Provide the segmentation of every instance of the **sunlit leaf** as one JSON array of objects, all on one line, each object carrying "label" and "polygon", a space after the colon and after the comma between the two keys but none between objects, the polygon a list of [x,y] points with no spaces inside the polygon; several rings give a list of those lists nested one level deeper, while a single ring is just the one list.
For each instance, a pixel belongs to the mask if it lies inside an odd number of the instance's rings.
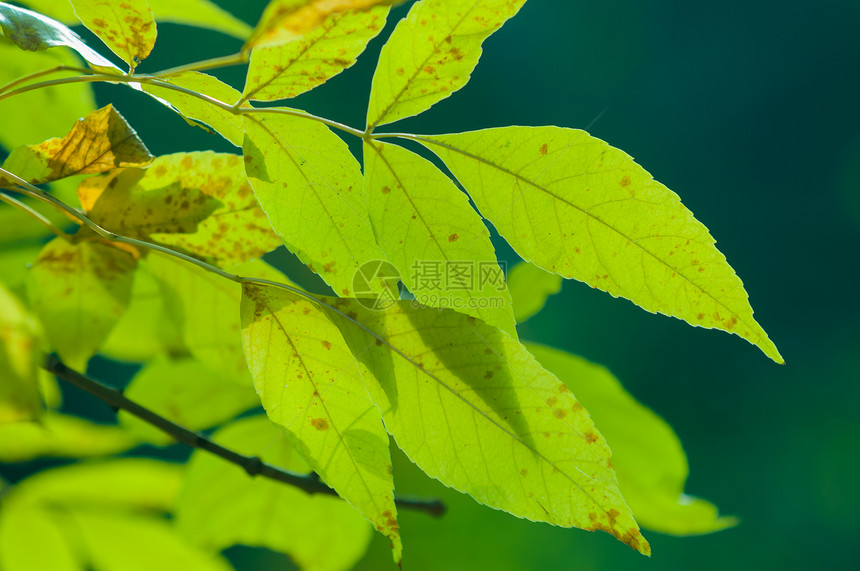
[{"label": "sunlit leaf", "polygon": [[[152,156],[134,131],[111,104],[92,112],[76,122],[64,138],[53,138],[36,145],[31,145],[15,148],[3,164],[5,169],[32,183],[41,183],[81,174],[97,174],[119,167],[142,167],[152,162]],[[13,183],[0,177],[0,185]]]},{"label": "sunlit leaf", "polygon": [[206,195],[216,199],[222,204],[198,225],[195,232],[186,234],[153,234],[152,238],[158,242],[178,248],[222,265],[241,263],[253,258],[257,258],[279,246],[282,242],[272,229],[264,212],[260,207],[245,174],[241,159],[238,155],[207,152],[180,153],[157,157],[137,186],[143,190],[168,187],[177,183],[183,188],[197,189]]},{"label": "sunlit leaf", "polygon": [[199,224],[224,205],[221,201],[193,185],[187,186],[180,180],[173,178],[163,181],[156,171],[133,169],[125,169],[86,179],[79,188],[79,197],[90,219],[110,231],[132,237],[148,238],[155,233],[180,233],[191,234],[197,231]]},{"label": "sunlit leaf", "polygon": [[[259,399],[251,386],[243,386],[222,378],[194,359],[174,359],[160,357],[149,361],[124,390],[124,395],[130,399],[188,429],[198,430],[212,427],[232,418],[241,412],[260,405]],[[120,412],[119,418],[122,425],[139,438],[160,445],[172,444],[172,439],[162,431],[127,413]]]},{"label": "sunlit leaf", "polygon": [[40,51],[59,46],[67,46],[75,50],[96,70],[109,73],[119,73],[118,68],[112,63],[84,43],[79,36],[62,23],[35,12],[5,3],[0,2],[0,26],[4,35],[21,49],[32,51]]},{"label": "sunlit leaf", "polygon": [[[78,83],[34,90],[0,101],[0,110],[3,120],[0,130],[0,144],[9,150],[24,144],[35,143],[66,132],[75,121],[95,108],[94,96],[90,84]],[[4,85],[23,76],[60,65],[79,65],[69,49],[61,48],[44,52],[23,52],[9,43],[0,41],[0,84]],[[51,112],[34,113],[33,109],[51,109]]]},{"label": "sunlit leaf", "polygon": [[174,23],[211,29],[242,39],[248,38],[252,30],[249,25],[235,17],[209,0],[146,0],[157,21]]},{"label": "sunlit leaf", "polygon": [[129,65],[132,70],[149,55],[155,43],[157,34],[155,20],[146,0],[123,0],[119,3],[115,0],[70,0],[78,17],[84,25],[100,39],[118,56]]},{"label": "sunlit leaf", "polygon": [[[310,495],[293,487],[260,478],[252,478],[240,468],[204,452],[196,452],[191,456],[176,512],[176,521],[179,531],[193,544],[213,550],[221,550],[236,544],[264,547],[287,554],[301,569],[309,571],[338,571],[352,568],[364,552],[371,537],[371,528],[356,510],[341,499],[325,495]],[[222,445],[247,455],[258,456],[270,464],[299,473],[307,473],[310,469],[289,444],[282,431],[263,415],[235,421],[213,434],[212,439]]]},{"label": "sunlit leaf", "polygon": [[62,531],[62,525],[55,520],[49,508],[44,508],[4,502],[0,514],[0,569],[7,571],[30,571],[37,569],[56,571],[79,571],[83,566],[72,542]]},{"label": "sunlit leaf", "polygon": [[[382,413],[386,428],[409,458],[425,472],[450,487],[469,494],[481,503],[535,521],[607,532],[645,554],[650,551],[618,489],[609,449],[582,406],[559,380],[540,366],[522,345],[501,330],[454,311],[417,307],[403,300],[383,311],[369,310],[355,300],[326,299],[337,311],[328,310],[362,367],[366,389]],[[298,328],[297,321],[284,321],[284,327]]]},{"label": "sunlit leaf", "polygon": [[619,485],[638,522],[645,527],[659,532],[681,535],[708,533],[736,525],[737,519],[730,517],[719,517],[717,508],[707,501],[685,495],[683,491],[688,472],[687,460],[680,442],[669,425],[649,409],[637,402],[608,370],[578,357],[553,348],[527,343],[529,350],[543,366],[557,375],[587,408],[612,449],[612,460],[618,476]]},{"label": "sunlit leaf", "polygon": [[124,458],[102,462],[78,463],[42,471],[18,483],[8,496],[10,501],[32,504],[48,503],[57,506],[86,506],[102,508],[121,508],[126,510],[153,511],[168,511],[174,507],[181,482],[182,470],[179,465],[145,458]]},{"label": "sunlit leaf", "polygon": [[59,2],[56,0],[25,0],[16,2],[32,10],[56,20],[68,26],[80,25],[80,23],[70,2]]},{"label": "sunlit leaf", "polygon": [[[190,353],[200,362],[217,374],[236,383],[251,387],[251,379],[242,349],[240,316],[241,288],[238,284],[180,260],[151,252],[144,265],[158,280],[168,314],[180,332],[184,343]],[[285,276],[263,262],[257,260],[229,269],[241,275],[269,279],[282,283],[286,281]]]},{"label": "sunlit leaf", "polygon": [[497,262],[488,231],[480,217],[469,204],[466,195],[456,188],[453,182],[427,160],[398,146],[377,142],[364,142],[365,188],[367,207],[377,241],[399,272],[402,281],[421,304],[436,307],[447,307],[472,315],[515,335],[515,324],[503,273]]},{"label": "sunlit leaf", "polygon": [[567,278],[575,278],[612,295],[627,298],[648,311],[674,316],[697,326],[724,330],[746,338],[776,362],[783,362],[775,346],[755,320],[743,285],[716,246],[705,225],[697,221],[675,193],[656,181],[627,155],[582,131],[555,127],[508,127],[457,134],[422,137],[419,141],[441,157],[471,196],[480,211],[524,259]]},{"label": "sunlit leaf", "polygon": [[482,52],[481,45],[485,39],[503,25],[505,21],[515,15],[526,0],[425,0],[415,3],[406,18],[400,21],[382,50],[373,80],[366,124],[372,128],[420,113],[465,86]]},{"label": "sunlit leaf", "polygon": [[0,425],[0,462],[21,462],[42,457],[83,458],[105,456],[125,451],[137,445],[138,441],[125,431],[114,425],[95,424],[82,418],[51,412],[42,416],[37,424],[32,422]]},{"label": "sunlit leaf", "polygon": [[245,115],[246,137],[244,147],[245,168],[257,198],[268,216],[273,228],[283,239],[288,249],[324,279],[338,295],[350,295],[357,270],[365,263],[385,259],[383,251],[377,246],[363,197],[360,167],[344,142],[321,123],[303,118],[279,113],[262,115]]},{"label": "sunlit leaf", "polygon": [[28,293],[34,310],[42,322],[50,345],[70,367],[83,371],[87,362],[107,336],[122,314],[129,301],[136,259],[128,252],[97,242],[71,243],[61,238],[56,238],[45,246],[33,266],[28,281]]},{"label": "sunlit leaf", "polygon": [[[168,102],[184,117],[206,124],[236,146],[241,148],[244,135],[243,121],[241,116],[226,110],[201,98],[153,83],[144,83],[140,85],[144,91]],[[198,72],[185,72],[159,79],[163,82],[202,93],[222,103],[232,105],[241,98],[240,92],[214,77]]]},{"label": "sunlit leaf", "polygon": [[289,42],[273,47],[262,47],[253,50],[242,99],[247,100],[268,101],[291,98],[310,90],[353,65],[366,46],[385,26],[388,7],[378,7],[367,11],[334,13],[307,33]]},{"label": "sunlit leaf", "polygon": [[562,278],[558,275],[544,270],[528,262],[515,265],[509,272],[507,278],[507,286],[511,295],[514,314],[517,323],[522,323],[540,311],[544,306],[548,297],[557,293],[561,290]]},{"label": "sunlit leaf", "polygon": [[0,282],[0,425],[33,419],[38,416],[42,408],[38,377],[38,368],[41,361],[41,329],[39,324],[18,299],[8,290],[4,284]]},{"label": "sunlit leaf", "polygon": [[334,15],[346,12],[371,10],[378,6],[389,6],[403,2],[403,0],[272,0],[265,9],[250,39],[245,43],[244,51],[255,47],[276,45],[288,42],[324,24],[325,20]]},{"label": "sunlit leaf", "polygon": [[165,518],[144,514],[129,514],[117,511],[110,512],[80,508],[69,510],[68,518],[79,538],[93,568],[114,571],[157,569],[161,571],[229,571],[233,569],[221,556],[187,545]]},{"label": "sunlit leaf", "polygon": [[368,396],[359,367],[337,328],[316,304],[285,290],[246,284],[241,306],[243,347],[257,391],[270,419],[283,427],[291,442],[315,472],[391,540],[395,561],[400,561],[401,546],[393,497],[393,485],[387,435],[378,411]]},{"label": "sunlit leaf", "polygon": [[126,310],[105,341],[99,348],[99,353],[116,360],[136,362],[143,362],[158,354],[182,354],[186,351],[182,343],[181,336],[173,321],[168,315],[158,282],[142,263],[136,271],[129,304]]}]

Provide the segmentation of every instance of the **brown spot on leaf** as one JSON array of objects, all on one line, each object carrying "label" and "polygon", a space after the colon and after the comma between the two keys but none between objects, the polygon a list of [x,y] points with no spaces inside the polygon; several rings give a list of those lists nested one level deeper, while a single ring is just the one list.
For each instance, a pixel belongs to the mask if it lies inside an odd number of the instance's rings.
[{"label": "brown spot on leaf", "polygon": [[381,191],[383,194],[387,194],[390,193],[391,190],[389,186],[382,186]]},{"label": "brown spot on leaf", "polygon": [[449,234],[448,240],[449,242],[453,242],[459,239],[459,238],[458,234],[454,233],[453,232],[450,236]]},{"label": "brown spot on leaf", "polygon": [[588,431],[583,435],[587,443],[591,444],[597,441],[598,440],[598,436],[592,431]]},{"label": "brown spot on leaf", "polygon": [[315,418],[310,421],[311,425],[318,430],[323,431],[329,429],[329,423],[325,419],[321,418]]},{"label": "brown spot on leaf", "polygon": [[549,144],[545,143],[543,144],[542,144],[539,150],[540,154],[542,156],[547,154],[548,150],[548,145]]},{"label": "brown spot on leaf", "polygon": [[321,343],[324,348],[328,350],[330,350],[332,346],[332,345],[329,341],[323,340],[322,339]]},{"label": "brown spot on leaf", "polygon": [[620,183],[619,181],[620,186],[625,187],[629,186],[631,182],[629,177],[625,175],[621,178]]}]

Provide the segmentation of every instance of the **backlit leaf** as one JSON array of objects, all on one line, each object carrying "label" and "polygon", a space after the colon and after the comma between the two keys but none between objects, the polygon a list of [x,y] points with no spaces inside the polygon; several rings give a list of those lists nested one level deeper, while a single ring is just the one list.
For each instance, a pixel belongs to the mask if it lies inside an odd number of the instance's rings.
[{"label": "backlit leaf", "polygon": [[270,419],[282,426],[293,445],[316,473],[392,541],[395,561],[400,561],[401,546],[393,497],[393,485],[387,435],[378,411],[368,396],[359,367],[337,328],[316,304],[285,290],[246,284],[241,306],[243,347],[257,391]]},{"label": "backlit leaf", "polygon": [[17,504],[9,505],[6,501],[0,511],[0,568],[6,571],[30,571],[36,569],[42,569],[54,571],[79,571],[83,566],[72,542],[63,532],[61,523],[55,521],[49,508],[35,507]]},{"label": "backlit leaf", "polygon": [[108,73],[119,73],[119,69],[112,63],[84,43],[79,36],[63,24],[36,12],[5,3],[0,2],[0,26],[4,35],[20,48],[29,51],[40,51],[59,46],[68,46],[76,51],[96,70]]},{"label": "backlit leaf", "polygon": [[[5,247],[0,246],[0,276],[2,276],[2,283],[14,296],[24,297],[24,286],[29,269],[29,265],[36,259],[43,246],[39,243],[23,243],[17,248],[13,246]],[[4,209],[0,208],[0,230],[2,227]]]},{"label": "backlit leaf", "polygon": [[575,278],[612,295],[627,298],[648,311],[674,316],[697,326],[725,330],[747,339],[776,362],[783,362],[774,344],[754,319],[743,284],[715,246],[715,242],[704,225],[697,221],[675,193],[656,181],[629,156],[582,131],[555,127],[507,127],[458,134],[421,137],[419,141],[441,157],[471,196],[480,211],[524,259],[567,278]]},{"label": "backlit leaf", "polygon": [[[329,311],[365,372],[364,384],[382,414],[387,429],[410,459],[429,475],[448,486],[468,494],[481,503],[530,520],[590,530],[605,530],[642,553],[651,553],[618,489],[608,447],[583,407],[557,378],[541,367],[522,345],[503,331],[457,312],[419,307],[403,300],[383,311],[367,310],[353,299],[324,300],[340,313]],[[286,326],[297,327],[296,322],[285,322]]]},{"label": "backlit leaf", "polygon": [[136,260],[127,252],[102,243],[83,241],[75,244],[57,237],[45,246],[33,266],[28,282],[28,292],[34,311],[43,324],[50,345],[71,368],[81,371],[123,313],[129,301]]},{"label": "backlit leaf", "polygon": [[0,462],[22,462],[42,457],[78,458],[99,457],[119,453],[138,445],[138,440],[122,429],[114,425],[97,424],[78,417],[49,412],[41,417],[39,423],[27,422],[0,425]]},{"label": "backlit leaf", "polygon": [[378,7],[367,11],[336,13],[328,17],[307,33],[289,42],[272,47],[261,47],[252,52],[242,100],[270,101],[291,98],[310,90],[353,65],[366,46],[385,26],[388,7]]},{"label": "backlit leaf", "polygon": [[154,233],[181,233],[190,234],[196,232],[199,224],[224,205],[219,200],[196,187],[183,185],[181,180],[169,180],[162,186],[158,176],[138,169],[125,169],[86,179],[79,188],[79,195],[90,219],[110,231],[132,237],[148,238]]},{"label": "backlit leaf", "polygon": [[155,20],[146,0],[123,0],[119,2],[115,0],[70,0],[80,21],[100,39],[118,56],[130,66],[130,70],[134,70],[138,63],[147,57],[155,44],[157,33]]},{"label": "backlit leaf", "polygon": [[427,160],[398,146],[379,142],[365,142],[364,147],[366,203],[377,241],[389,260],[400,272],[401,280],[421,304],[436,307],[447,307],[472,315],[515,335],[515,325],[502,270],[498,265],[488,231],[480,217],[469,204],[466,195],[458,190],[452,181]]},{"label": "backlit leaf", "polygon": [[198,224],[195,232],[184,234],[152,234],[155,241],[182,249],[199,257],[215,261],[219,265],[237,264],[263,255],[281,244],[280,238],[274,233],[264,212],[259,205],[245,174],[241,156],[207,151],[191,153],[180,153],[158,157],[138,184],[141,189],[168,187],[178,182],[182,188],[196,188],[206,195],[217,199],[221,204],[211,215]]},{"label": "backlit leaf", "polygon": [[522,323],[540,311],[544,306],[548,297],[557,293],[561,290],[562,278],[558,275],[544,270],[528,262],[523,262],[513,267],[509,272],[507,278],[507,286],[511,295],[514,314],[517,323]]},{"label": "backlit leaf", "polygon": [[[136,402],[180,425],[193,430],[210,428],[232,418],[241,412],[259,406],[260,402],[252,387],[238,384],[222,378],[194,359],[172,359],[165,357],[159,357],[150,361],[138,372],[124,391],[124,395]],[[119,417],[121,424],[140,439],[160,445],[172,444],[172,439],[162,431],[131,415],[121,411]]]},{"label": "backlit leaf", "polygon": [[174,23],[211,29],[242,39],[247,38],[251,32],[251,27],[234,16],[208,0],[146,0],[157,21]]},{"label": "backlit leaf", "polygon": [[114,327],[106,340],[99,348],[99,353],[117,361],[143,362],[158,354],[182,354],[188,351],[183,346],[179,331],[168,315],[158,282],[142,263],[136,270],[129,304],[119,321]]},{"label": "backlit leaf", "polygon": [[[77,121],[64,138],[51,138],[39,144],[15,148],[3,164],[5,169],[32,183],[41,183],[81,174],[97,174],[119,167],[142,167],[152,162],[152,156],[134,131],[111,104],[92,112]],[[0,178],[0,185],[13,183]]]},{"label": "backlit leaf", "polygon": [[356,273],[364,263],[385,259],[385,255],[376,242],[362,194],[362,178],[359,165],[344,142],[323,125],[315,121],[279,113],[245,116],[246,137],[244,147],[245,169],[256,196],[275,230],[283,239],[286,246],[331,286],[338,295],[350,295]]},{"label": "backlit leaf", "polygon": [[[241,148],[244,135],[244,129],[242,117],[198,97],[151,83],[144,83],[140,85],[144,91],[170,103],[176,111],[185,117],[206,124],[236,146]],[[164,82],[201,93],[223,103],[232,105],[241,98],[240,92],[212,76],[197,72],[185,72],[158,79]]]},{"label": "backlit leaf", "polygon": [[736,525],[736,518],[720,517],[716,507],[707,501],[685,495],[683,490],[688,471],[687,461],[680,442],[669,425],[649,409],[637,402],[608,370],[578,357],[553,348],[527,343],[529,350],[543,366],[557,375],[586,407],[606,438],[612,450],[612,461],[616,470],[620,487],[638,522],[645,527],[659,532],[681,535],[708,533]]},{"label": "backlit leaf", "polygon": [[[264,547],[287,554],[301,569],[309,571],[338,571],[352,568],[365,551],[371,538],[372,529],[356,510],[339,498],[320,494],[310,495],[293,487],[260,478],[252,478],[240,468],[202,451],[192,454],[175,514],[178,529],[191,543],[216,551],[238,544]],[[212,435],[213,441],[247,455],[258,456],[270,464],[299,473],[306,473],[310,469],[289,444],[282,431],[263,415],[235,421]]]},{"label": "backlit leaf", "polygon": [[323,25],[325,20],[334,15],[346,12],[371,10],[378,6],[388,6],[402,2],[404,0],[272,0],[265,9],[258,24],[244,48],[245,51],[255,47],[276,45],[288,42]]},{"label": "backlit leaf", "polygon": [[[0,142],[6,149],[11,150],[21,145],[39,142],[67,131],[74,122],[95,108],[94,96],[90,84],[78,83],[34,90],[0,101],[0,110],[3,120],[0,130]],[[0,40],[0,84],[4,85],[23,76],[59,65],[79,65],[69,49],[62,48],[44,52],[23,52],[10,44]],[[33,109],[51,109],[50,113],[34,113]]]},{"label": "backlit leaf", "polygon": [[482,52],[481,43],[519,11],[525,0],[424,0],[414,4],[406,18],[400,21],[382,50],[373,80],[366,123],[371,129],[420,113],[465,86]]},{"label": "backlit leaf", "polygon": [[118,511],[109,512],[78,507],[69,511],[68,518],[77,534],[93,568],[107,571],[146,570],[157,569],[161,571],[229,571],[233,569],[221,556],[187,545],[175,531],[166,518],[144,514],[129,514]]},{"label": "backlit leaf", "polygon": [[34,419],[39,415],[42,407],[39,388],[38,373],[41,357],[40,345],[41,337],[41,328],[37,321],[5,286],[0,282],[0,425]]}]

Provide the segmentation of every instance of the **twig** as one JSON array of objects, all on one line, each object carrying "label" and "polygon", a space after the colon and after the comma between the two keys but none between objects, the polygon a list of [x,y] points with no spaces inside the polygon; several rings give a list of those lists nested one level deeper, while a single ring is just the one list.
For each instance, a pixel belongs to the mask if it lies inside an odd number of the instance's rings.
[{"label": "twig", "polygon": [[[321,494],[337,496],[337,492],[321,481],[316,474],[297,474],[271,465],[263,461],[257,456],[246,456],[220,445],[198,432],[192,431],[167,419],[127,398],[118,390],[71,369],[54,356],[49,355],[44,358],[43,368],[63,380],[95,396],[117,411],[122,410],[163,431],[178,441],[191,447],[207,451],[242,468],[251,476],[261,476],[297,487],[309,494]],[[420,511],[435,517],[441,517],[446,511],[445,505],[438,499],[416,499],[394,498],[398,508]]]}]

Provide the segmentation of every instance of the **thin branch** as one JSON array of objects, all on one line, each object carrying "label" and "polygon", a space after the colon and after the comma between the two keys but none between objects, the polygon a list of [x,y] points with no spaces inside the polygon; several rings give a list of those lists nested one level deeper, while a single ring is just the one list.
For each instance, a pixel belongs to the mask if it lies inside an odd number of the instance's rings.
[{"label": "thin branch", "polygon": [[237,65],[247,63],[249,54],[246,52],[239,52],[239,53],[218,57],[178,66],[157,72],[148,74],[148,75],[162,77],[192,71],[199,71],[208,70]]},{"label": "thin branch", "polygon": [[26,213],[44,225],[59,237],[67,238],[69,236],[65,232],[56,226],[45,216],[30,206],[18,200],[3,193],[0,193],[0,201],[4,202]]},{"label": "thin branch", "polygon": [[[320,494],[338,496],[337,492],[318,479],[316,473],[300,474],[276,467],[263,461],[257,456],[247,456],[220,445],[198,432],[192,431],[165,418],[127,398],[118,390],[71,369],[54,356],[49,355],[44,358],[43,368],[60,379],[73,385],[98,398],[117,411],[122,410],[159,429],[178,441],[191,447],[207,451],[242,468],[251,476],[261,476],[299,488],[309,494]],[[398,508],[420,511],[435,517],[442,517],[447,509],[439,499],[412,499],[394,498]]]},{"label": "thin branch", "polygon": [[16,79],[0,87],[0,93],[6,92],[17,85],[48,75],[65,71],[72,71],[84,74],[91,74],[94,72],[89,69],[80,67],[63,65],[58,65],[53,67],[35,72]]}]

